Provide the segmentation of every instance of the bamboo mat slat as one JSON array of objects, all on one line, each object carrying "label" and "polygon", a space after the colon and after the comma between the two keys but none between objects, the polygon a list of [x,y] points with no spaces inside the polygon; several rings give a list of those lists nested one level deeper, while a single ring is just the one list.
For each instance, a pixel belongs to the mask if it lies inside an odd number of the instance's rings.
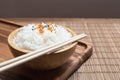
[{"label": "bamboo mat slat", "polygon": [[77,34],[84,33],[85,33],[89,36],[88,37],[84,39],[90,42],[94,45],[93,54],[90,59],[79,68],[69,79],[70,80],[120,80],[120,19],[88,19],[70,18],[40,18],[42,19],[36,18],[25,18],[27,19],[21,18],[22,19],[18,18],[19,19],[15,18],[14,19],[9,18],[8,20],[16,21],[17,23],[22,24],[24,24],[20,21],[23,20],[27,22],[25,23],[31,23],[33,19],[39,22],[38,20],[43,21],[49,22],[51,21],[58,24],[63,24],[61,25],[67,26],[74,30]]}]

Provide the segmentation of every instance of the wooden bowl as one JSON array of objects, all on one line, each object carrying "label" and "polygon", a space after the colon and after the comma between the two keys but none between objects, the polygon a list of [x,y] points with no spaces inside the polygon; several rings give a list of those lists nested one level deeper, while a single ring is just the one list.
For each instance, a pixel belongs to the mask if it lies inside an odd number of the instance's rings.
[{"label": "wooden bowl", "polygon": [[[60,50],[56,52],[44,55],[34,59],[30,61],[25,63],[25,65],[31,68],[41,70],[47,70],[56,68],[61,66],[66,63],[69,58],[73,53],[75,50],[77,43],[78,42],[73,42],[75,43],[72,43],[68,46],[63,49]],[[11,33],[10,34],[8,38],[8,42],[10,49],[12,53],[15,57],[25,54],[30,52],[32,52],[24,49],[22,49],[18,47],[13,43],[13,39],[17,32],[18,32],[22,29],[20,28],[19,28],[15,30]],[[70,32],[72,32],[70,33],[74,36],[76,35],[75,32],[74,33],[71,29],[67,28],[66,29]]]}]

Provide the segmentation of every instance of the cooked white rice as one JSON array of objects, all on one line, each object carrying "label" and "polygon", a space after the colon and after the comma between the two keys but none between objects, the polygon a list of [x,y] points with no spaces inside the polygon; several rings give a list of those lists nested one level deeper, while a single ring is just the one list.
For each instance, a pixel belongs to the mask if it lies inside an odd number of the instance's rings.
[{"label": "cooked white rice", "polygon": [[[72,36],[70,32],[69,32],[64,28],[62,26],[53,24],[49,25],[45,23],[40,24],[42,25],[42,28],[38,28],[38,24],[28,24],[28,25],[23,27],[17,34],[14,38],[13,40],[14,44],[20,48],[33,51],[34,50],[35,50],[48,46],[57,42],[63,41],[71,38]],[[51,27],[50,30],[47,28]]]}]

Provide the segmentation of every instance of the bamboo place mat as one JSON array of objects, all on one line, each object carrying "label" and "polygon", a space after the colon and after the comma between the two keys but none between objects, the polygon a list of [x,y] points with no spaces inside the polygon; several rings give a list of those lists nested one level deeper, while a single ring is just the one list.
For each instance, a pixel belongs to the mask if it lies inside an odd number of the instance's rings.
[{"label": "bamboo place mat", "polygon": [[34,20],[38,21],[38,23],[42,21],[51,22],[51,21],[55,23],[64,25],[69,27],[74,30],[77,34],[81,33],[85,33],[89,36],[86,38],[84,38],[93,44],[94,45],[93,54],[90,59],[79,68],[69,79],[70,80],[120,80],[120,19],[88,19],[70,18],[43,18],[39,19],[33,18],[29,18],[25,19],[21,18],[10,18],[7,20],[16,21],[18,23],[23,24],[23,22],[33,23],[32,22],[32,20]]}]

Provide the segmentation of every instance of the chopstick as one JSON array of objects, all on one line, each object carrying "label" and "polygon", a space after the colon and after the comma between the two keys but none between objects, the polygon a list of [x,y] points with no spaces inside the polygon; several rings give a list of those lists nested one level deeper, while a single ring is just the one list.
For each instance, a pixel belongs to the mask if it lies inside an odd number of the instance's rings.
[{"label": "chopstick", "polygon": [[4,62],[0,63],[0,72],[4,71],[11,68],[24,63],[31,60],[36,58],[45,54],[48,54],[48,51],[50,53],[55,51],[68,44],[76,41],[82,38],[86,37],[86,34],[81,34],[76,36],[75,36],[71,38],[71,39],[56,43],[56,44],[49,46],[45,48],[43,48],[39,50],[34,51],[27,54],[22,55],[18,57],[8,60]]}]

